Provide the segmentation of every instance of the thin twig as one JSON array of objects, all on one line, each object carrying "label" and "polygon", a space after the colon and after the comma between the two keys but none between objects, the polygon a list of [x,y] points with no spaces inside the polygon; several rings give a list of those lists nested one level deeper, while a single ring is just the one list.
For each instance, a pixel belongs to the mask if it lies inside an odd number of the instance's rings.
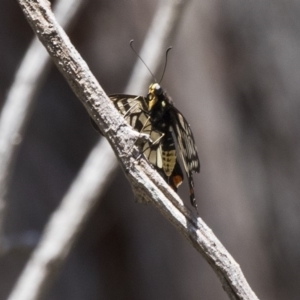
[{"label": "thin twig", "polygon": [[[4,251],[2,241],[3,222],[7,190],[10,184],[10,179],[14,166],[15,159],[26,128],[27,121],[31,113],[34,102],[35,96],[43,82],[49,68],[50,57],[45,49],[36,36],[31,43],[16,74],[14,81],[9,91],[0,116],[0,253]],[[54,8],[54,12],[61,25],[66,28],[70,26],[76,15],[79,11],[84,1],[82,0],[59,0]]]},{"label": "thin twig", "polygon": [[[186,237],[210,264],[219,277],[226,292],[231,299],[258,299],[249,286],[239,266],[200,218],[194,220],[189,211],[185,209],[180,199],[144,159],[140,159],[138,164],[129,154],[138,134],[130,128],[118,114],[85,63],[71,44],[69,40],[57,23],[48,5],[45,1],[40,0],[38,4],[28,0],[18,0],[30,24],[49,52],[55,63],[67,80],[69,84],[95,121],[102,130],[116,153],[127,176],[135,191],[139,196],[155,205]],[[138,151],[135,147],[132,155],[138,155]],[[9,299],[20,299],[12,295]],[[52,260],[46,267],[52,267]]]}]

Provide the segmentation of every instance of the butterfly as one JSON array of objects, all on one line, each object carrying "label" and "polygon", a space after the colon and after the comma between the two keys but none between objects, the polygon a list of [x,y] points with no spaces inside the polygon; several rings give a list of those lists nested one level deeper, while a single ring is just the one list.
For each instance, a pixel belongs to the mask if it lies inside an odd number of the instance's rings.
[{"label": "butterfly", "polygon": [[[146,97],[133,95],[119,94],[114,94],[109,96],[114,105],[132,127],[140,133],[144,133],[149,135],[150,141],[145,142],[142,148],[144,155],[171,187],[176,191],[183,181],[184,176],[178,160],[180,156],[188,181],[190,194],[190,199],[193,206],[197,209],[194,190],[194,182],[192,176],[194,172],[200,173],[200,163],[197,149],[193,135],[189,124],[179,110],[175,108],[173,101],[159,83],[152,83],[149,87],[149,91]],[[175,140],[178,146],[176,149]]]}]

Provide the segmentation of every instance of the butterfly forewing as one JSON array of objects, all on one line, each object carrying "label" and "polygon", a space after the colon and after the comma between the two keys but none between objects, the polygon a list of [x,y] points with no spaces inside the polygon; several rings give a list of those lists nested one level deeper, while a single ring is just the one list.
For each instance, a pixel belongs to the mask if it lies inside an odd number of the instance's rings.
[{"label": "butterfly forewing", "polygon": [[144,124],[144,112],[146,108],[146,104],[144,100],[144,97],[140,96],[129,95],[115,94],[116,95],[111,95],[109,96],[115,106],[119,112],[123,115],[126,120],[132,127],[138,131],[139,131],[143,128]]},{"label": "butterfly forewing", "polygon": [[175,132],[175,136],[177,141],[184,166],[186,173],[200,172],[200,163],[197,150],[192,132],[190,126],[186,120],[180,112],[174,107],[171,111],[172,122],[172,126]]},{"label": "butterfly forewing", "polygon": [[175,132],[175,136],[179,147],[179,150],[186,173],[188,178],[188,182],[190,191],[190,199],[193,206],[197,207],[194,190],[194,183],[192,175],[195,172],[200,172],[200,162],[198,156],[197,150],[192,132],[189,125],[181,113],[173,106],[170,111],[172,122],[172,126]]}]

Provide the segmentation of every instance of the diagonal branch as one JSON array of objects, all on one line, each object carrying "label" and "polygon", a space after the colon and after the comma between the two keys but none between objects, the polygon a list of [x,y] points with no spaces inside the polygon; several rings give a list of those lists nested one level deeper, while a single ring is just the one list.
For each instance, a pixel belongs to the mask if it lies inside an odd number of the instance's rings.
[{"label": "diagonal branch", "polygon": [[[119,161],[136,193],[144,199],[157,207],[163,215],[167,217],[174,226],[176,226],[209,263],[220,279],[225,290],[231,299],[257,299],[243,275],[241,269],[203,221],[199,218],[195,219],[183,205],[180,199],[168,186],[164,181],[143,158],[137,163],[134,157],[139,154],[138,149],[134,147],[133,157],[130,154],[138,134],[130,128],[114,108],[96,80],[55,19],[50,9],[48,2],[41,0],[18,0],[26,17],[33,29],[47,49],[53,60],[89,113],[102,130],[118,157]],[[18,298],[11,297],[10,300]]]}]

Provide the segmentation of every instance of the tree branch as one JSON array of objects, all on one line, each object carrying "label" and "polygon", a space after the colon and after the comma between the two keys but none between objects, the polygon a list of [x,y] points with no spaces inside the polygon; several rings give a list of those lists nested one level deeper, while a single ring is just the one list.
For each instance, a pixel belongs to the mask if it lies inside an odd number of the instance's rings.
[{"label": "tree branch", "polygon": [[[143,158],[137,161],[129,154],[138,134],[130,128],[114,108],[110,101],[80,56],[56,21],[50,9],[48,2],[41,0],[18,0],[26,17],[33,29],[47,49],[53,60],[68,82],[75,93],[104,133],[118,157],[123,168],[136,193],[147,201],[153,203],[184,235],[203,256],[207,260],[219,277],[226,292],[231,299],[258,299],[249,286],[239,266],[200,218],[196,219],[192,217],[191,213],[186,209],[177,195]],[[138,155],[138,149],[134,147],[133,156]],[[17,299],[10,296],[10,300]],[[48,267],[52,267],[50,262]]]}]

